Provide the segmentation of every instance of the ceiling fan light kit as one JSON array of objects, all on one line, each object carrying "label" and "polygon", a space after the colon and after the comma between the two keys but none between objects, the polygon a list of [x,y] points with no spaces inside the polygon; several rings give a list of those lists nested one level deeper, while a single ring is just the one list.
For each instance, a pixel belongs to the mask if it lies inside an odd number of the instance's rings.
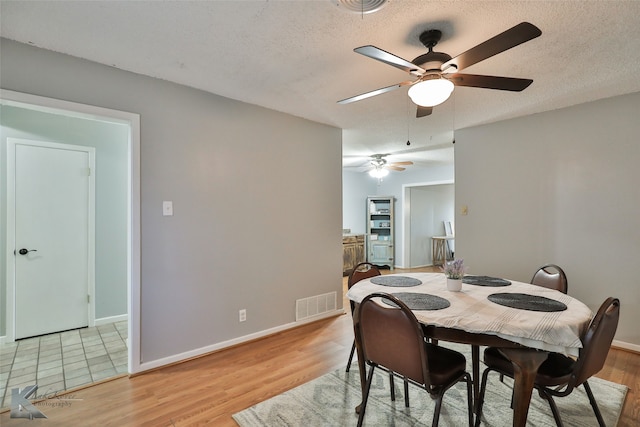
[{"label": "ceiling fan light kit", "polygon": [[411,86],[408,91],[408,95],[415,104],[426,107],[432,107],[440,104],[446,101],[450,96],[454,88],[454,84],[450,81],[443,78],[438,78],[421,81]]},{"label": "ceiling fan light kit", "polygon": [[389,171],[388,170],[381,167],[377,167],[369,171],[369,175],[374,178],[380,179],[388,175]]}]

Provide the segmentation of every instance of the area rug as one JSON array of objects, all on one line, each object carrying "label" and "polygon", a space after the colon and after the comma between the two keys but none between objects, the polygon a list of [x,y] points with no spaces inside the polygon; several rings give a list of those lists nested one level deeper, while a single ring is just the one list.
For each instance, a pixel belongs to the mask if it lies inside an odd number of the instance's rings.
[{"label": "area rug", "polygon": [[[354,409],[361,402],[361,393],[357,362],[353,363],[349,373],[339,369],[244,410],[233,415],[234,420],[242,427],[266,426],[271,427],[320,427],[356,426],[357,416]],[[402,380],[396,379],[396,402],[390,400],[389,375],[377,369],[365,414],[364,426],[392,426],[397,427],[431,425],[435,403],[425,391],[413,386],[409,386],[410,407],[405,409]],[[510,406],[512,381],[507,377],[502,384],[497,373],[490,373],[487,387],[481,426],[502,427],[512,424],[512,413]],[[616,427],[628,387],[592,377],[589,381],[607,426]],[[597,426],[597,421],[583,388],[579,387],[569,396],[556,399],[565,427]],[[448,390],[445,395],[439,423],[443,427],[457,427],[467,425],[466,390],[463,382]],[[534,391],[528,415],[527,427],[555,427],[555,423],[547,403]],[[465,353],[470,365],[469,346],[447,344],[446,346]]]}]

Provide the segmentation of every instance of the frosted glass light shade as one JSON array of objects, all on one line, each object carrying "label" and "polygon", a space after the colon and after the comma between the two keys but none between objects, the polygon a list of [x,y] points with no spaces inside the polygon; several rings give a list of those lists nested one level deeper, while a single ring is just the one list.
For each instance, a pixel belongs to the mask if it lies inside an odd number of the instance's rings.
[{"label": "frosted glass light shade", "polygon": [[449,80],[440,78],[440,79],[425,80],[414,85],[409,88],[408,94],[414,103],[421,106],[432,107],[442,103],[448,99],[454,88],[454,84]]},{"label": "frosted glass light shade", "polygon": [[372,177],[377,178],[381,178],[387,176],[389,173],[389,171],[383,168],[376,168],[369,171],[369,175]]}]

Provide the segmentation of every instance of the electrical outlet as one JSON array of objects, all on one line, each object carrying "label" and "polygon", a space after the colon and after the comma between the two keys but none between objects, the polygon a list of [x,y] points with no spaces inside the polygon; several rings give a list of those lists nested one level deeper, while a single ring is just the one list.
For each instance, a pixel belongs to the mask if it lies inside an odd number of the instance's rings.
[{"label": "electrical outlet", "polygon": [[246,317],[247,313],[246,314],[246,309],[242,309],[240,310],[239,311],[239,322],[243,322],[246,321]]}]

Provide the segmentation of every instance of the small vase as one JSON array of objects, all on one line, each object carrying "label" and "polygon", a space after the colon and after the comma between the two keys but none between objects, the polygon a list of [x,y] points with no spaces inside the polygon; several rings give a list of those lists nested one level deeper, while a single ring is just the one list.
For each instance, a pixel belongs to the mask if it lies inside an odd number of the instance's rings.
[{"label": "small vase", "polygon": [[462,285],[462,279],[455,279],[447,278],[447,290],[457,292],[461,291]]}]

